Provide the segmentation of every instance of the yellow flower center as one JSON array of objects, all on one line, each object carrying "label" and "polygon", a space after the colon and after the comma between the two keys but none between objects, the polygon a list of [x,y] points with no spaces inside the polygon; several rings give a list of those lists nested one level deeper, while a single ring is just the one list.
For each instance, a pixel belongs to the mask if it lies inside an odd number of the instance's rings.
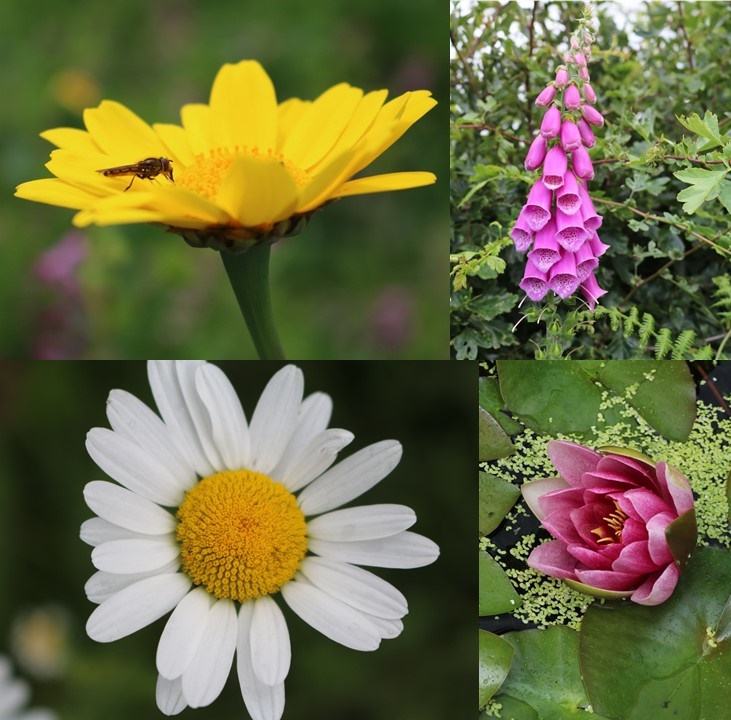
[{"label": "yellow flower center", "polygon": [[295,575],[307,550],[306,523],[294,497],[284,486],[265,475],[247,470],[221,472],[204,478],[187,493],[178,510],[177,538],[180,544],[183,569],[195,583],[217,598],[229,598],[240,602],[276,592]]},{"label": "yellow flower center", "polygon": [[[229,148],[217,148],[210,150],[208,154],[200,153],[196,155],[193,163],[180,171],[176,171],[175,183],[179,186],[184,187],[210,200],[215,200],[226,173],[234,160],[239,156],[244,155],[266,162],[275,162],[283,166],[299,187],[303,187],[309,181],[307,173],[293,164],[281,154],[270,151],[264,153],[258,148],[240,148],[236,146],[233,151]],[[252,182],[256,182],[256,178],[252,178]]]},{"label": "yellow flower center", "polygon": [[598,536],[597,544],[611,544],[621,542],[622,534],[624,523],[628,517],[621,509],[615,500],[615,511],[602,518],[605,524],[591,530],[591,533]]}]

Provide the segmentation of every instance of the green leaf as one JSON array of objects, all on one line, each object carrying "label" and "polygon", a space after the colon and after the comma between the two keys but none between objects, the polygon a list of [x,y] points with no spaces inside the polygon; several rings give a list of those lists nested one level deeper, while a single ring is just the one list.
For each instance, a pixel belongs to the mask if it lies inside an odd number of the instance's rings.
[{"label": "green leaf", "polygon": [[[731,181],[725,180],[719,185],[718,199],[723,205],[727,212],[731,213]],[[731,144],[729,146],[731,149]]]},{"label": "green leaf", "polygon": [[488,535],[496,529],[505,516],[513,506],[520,495],[520,490],[512,483],[481,471],[479,475],[479,532],[484,535]]},{"label": "green leaf", "polygon": [[478,647],[479,669],[479,709],[483,708],[500,687],[508,673],[513,655],[513,647],[499,636],[480,629]]},{"label": "green leaf", "polygon": [[671,440],[686,440],[695,419],[695,388],[687,366],[683,361],[628,360],[624,361],[586,361],[574,362],[552,361],[535,362],[515,361],[498,361],[497,365],[502,395],[508,408],[533,430],[548,433],[589,433],[593,427],[605,427],[622,420],[619,408],[601,410],[605,394],[625,396],[629,385],[638,385],[629,402],[652,427]]},{"label": "green leaf", "polygon": [[483,551],[479,551],[478,567],[479,571],[479,612],[480,616],[500,614],[513,611],[521,605],[521,600],[504,570],[490,555]]},{"label": "green leaf", "polygon": [[[703,547],[694,554],[682,574],[675,592],[668,601],[659,606],[649,607],[627,602],[590,606],[581,623],[581,665],[585,684],[593,706],[599,712],[613,718],[666,718],[674,720],[693,720],[718,716],[718,708],[727,706],[731,682],[731,639],[721,633],[728,625],[727,609],[731,595],[731,551]],[[611,651],[611,672],[607,672],[607,652]]]},{"label": "green leaf", "polygon": [[489,412],[505,431],[509,435],[515,435],[523,429],[521,424],[515,421],[511,416],[504,412],[505,404],[500,392],[498,379],[495,377],[479,377],[479,406]]},{"label": "green leaf", "polygon": [[673,173],[675,177],[684,182],[689,183],[689,187],[685,188],[678,193],[677,199],[683,203],[683,211],[692,215],[705,201],[714,199],[718,194],[721,183],[729,170],[708,170],[697,167]]},{"label": "green leaf", "polygon": [[479,407],[479,460],[482,461],[492,460],[508,456],[513,453],[514,448],[509,438],[497,421],[485,410]]},{"label": "green leaf", "polygon": [[555,626],[545,630],[529,630],[507,633],[503,637],[516,649],[510,673],[503,684],[496,701],[500,702],[504,695],[526,703],[535,710],[540,720],[606,720],[603,715],[583,710],[590,704],[583,685],[579,663],[579,637],[575,630],[562,626]]},{"label": "green leaf", "polygon": [[713,113],[707,110],[702,120],[696,112],[687,117],[681,116],[676,116],[679,123],[699,136],[711,141],[703,145],[702,150],[707,150],[720,145],[724,145],[730,138],[725,138],[720,135],[717,116]]}]

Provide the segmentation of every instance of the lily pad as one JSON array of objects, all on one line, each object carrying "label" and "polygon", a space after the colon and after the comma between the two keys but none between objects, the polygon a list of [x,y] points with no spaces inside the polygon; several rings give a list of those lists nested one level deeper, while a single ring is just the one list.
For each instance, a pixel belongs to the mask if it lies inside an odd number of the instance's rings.
[{"label": "lily pad", "polygon": [[495,615],[514,610],[521,605],[521,600],[503,569],[490,555],[483,551],[479,551],[478,567],[479,571],[479,616]]},{"label": "lily pad", "polygon": [[508,436],[496,420],[487,411],[480,407],[479,412],[479,460],[482,461],[492,460],[508,456],[514,452],[514,447]]},{"label": "lily pad", "polygon": [[586,710],[590,703],[583,686],[579,665],[579,636],[575,630],[562,626],[555,626],[545,630],[528,630],[506,633],[503,637],[516,649],[510,672],[502,686],[496,701],[512,698],[530,706],[541,720],[608,720],[604,716]]},{"label": "lily pad", "polygon": [[482,709],[498,690],[503,682],[509,671],[513,654],[513,647],[500,637],[492,633],[479,629],[479,642],[478,646],[479,664],[479,708]]},{"label": "lily pad", "polygon": [[508,435],[514,435],[522,430],[521,424],[517,422],[509,415],[501,411],[505,410],[505,403],[500,392],[499,383],[497,377],[479,377],[479,405],[493,416]]},{"label": "lily pad", "polygon": [[479,477],[479,532],[484,535],[489,534],[495,530],[505,516],[513,506],[520,495],[520,490],[512,483],[484,472],[480,472]]},{"label": "lily pad", "polygon": [[687,440],[695,418],[695,387],[686,363],[679,361],[564,361],[531,362],[530,361],[497,361],[501,393],[508,409],[535,431],[552,433],[589,433],[592,427],[604,427],[621,421],[619,410],[615,408],[602,410],[603,394],[624,396],[629,385],[638,385],[629,402],[652,427],[671,440]]},{"label": "lily pad", "polygon": [[[731,594],[731,551],[703,547],[691,557],[671,598],[660,606],[648,607],[627,602],[590,606],[582,621],[581,640],[581,665],[588,694],[595,710],[612,718],[664,718],[682,720],[718,717],[718,709],[727,707],[731,689],[731,638],[727,637],[731,614],[728,610]],[[611,672],[607,672],[607,659],[611,657]]]}]

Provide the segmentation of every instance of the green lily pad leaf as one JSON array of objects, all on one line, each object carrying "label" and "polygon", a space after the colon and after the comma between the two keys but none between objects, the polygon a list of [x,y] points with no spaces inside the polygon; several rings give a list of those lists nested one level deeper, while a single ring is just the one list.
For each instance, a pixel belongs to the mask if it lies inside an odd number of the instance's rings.
[{"label": "green lily pad leaf", "polygon": [[491,414],[497,421],[506,433],[511,436],[516,434],[522,430],[522,426],[509,415],[501,411],[505,409],[505,403],[500,392],[499,382],[496,377],[479,377],[479,406]]},{"label": "green lily pad leaf", "polygon": [[[528,704],[514,698],[503,695],[500,698],[500,717],[504,719],[507,718],[510,720],[541,720],[536,711]],[[485,714],[480,716],[480,720],[492,720]]]},{"label": "green lily pad leaf", "polygon": [[528,630],[506,633],[503,637],[516,649],[510,673],[502,686],[496,702],[512,699],[518,700],[530,706],[541,720],[608,720],[604,716],[584,710],[590,703],[583,686],[579,664],[579,636],[575,630],[562,626],[555,626],[545,630]]},{"label": "green lily pad leaf", "polygon": [[481,616],[498,614],[514,610],[522,604],[520,598],[502,567],[489,555],[483,551],[479,551],[479,612]]},{"label": "green lily pad leaf", "polygon": [[480,407],[479,410],[479,461],[492,460],[508,456],[514,452],[514,447],[506,433],[499,424],[487,411]]},{"label": "green lily pad leaf", "polygon": [[679,361],[638,361],[578,361],[567,363],[560,361],[551,362],[497,361],[501,393],[509,410],[531,428],[539,432],[555,433],[590,433],[593,427],[603,427],[617,423],[621,418],[618,408],[601,409],[605,394],[625,396],[629,386],[637,386],[629,402],[652,427],[671,440],[687,440],[695,418],[695,387],[686,363]]},{"label": "green lily pad leaf", "polygon": [[480,472],[479,477],[479,532],[484,535],[488,535],[496,529],[505,516],[513,506],[520,495],[520,490],[512,483],[484,472]]},{"label": "green lily pad leaf", "polygon": [[[688,563],[671,598],[660,606],[648,607],[627,602],[623,604],[591,605],[583,618],[580,639],[581,665],[588,694],[596,711],[613,718],[666,718],[674,720],[694,720],[718,716],[718,708],[727,707],[731,686],[731,640],[728,636],[729,614],[728,606],[731,598],[731,551],[704,547],[695,552]],[[607,672],[607,652],[611,653],[611,673]],[[668,714],[669,707],[676,712]]]},{"label": "green lily pad leaf", "polygon": [[513,652],[512,646],[500,637],[492,633],[479,629],[479,643],[478,647],[479,661],[479,709],[482,709],[498,690],[506,677],[510,668]]}]

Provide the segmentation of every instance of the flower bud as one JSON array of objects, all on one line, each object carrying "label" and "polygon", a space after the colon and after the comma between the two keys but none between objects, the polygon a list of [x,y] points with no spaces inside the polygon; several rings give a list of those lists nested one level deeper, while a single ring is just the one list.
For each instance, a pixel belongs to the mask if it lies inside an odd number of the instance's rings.
[{"label": "flower bud", "polygon": [[591,180],[594,176],[593,165],[586,149],[582,146],[579,147],[571,153],[573,170],[576,176],[584,180]]},{"label": "flower bud", "polygon": [[569,110],[577,110],[581,105],[581,100],[578,88],[574,84],[570,84],[564,91],[564,107]]},{"label": "flower bud", "polygon": [[583,53],[582,52],[578,52],[574,54],[574,61],[577,65],[582,66],[586,66],[587,62],[585,57]]},{"label": "flower bud", "polygon": [[588,69],[586,66],[580,66],[578,69],[580,78],[585,81],[589,81],[590,77]]},{"label": "flower bud", "polygon": [[540,128],[540,134],[545,138],[552,138],[557,136],[560,130],[561,124],[561,112],[554,104],[545,112]]},{"label": "flower bud", "polygon": [[530,172],[540,167],[544,160],[547,151],[546,138],[539,134],[533,141],[529,149],[525,159],[525,169]]},{"label": "flower bud", "polygon": [[568,71],[564,66],[560,66],[557,71],[555,81],[555,86],[559,88],[563,88],[567,84],[568,80]]},{"label": "flower bud", "polygon": [[588,82],[583,84],[583,94],[585,98],[588,102],[593,104],[597,102],[597,97],[591,85]]},{"label": "flower bud", "polygon": [[551,103],[555,97],[556,89],[554,85],[550,84],[536,97],[535,104],[540,107],[544,107]]},{"label": "flower bud", "polygon": [[583,145],[588,148],[594,147],[596,140],[593,131],[587,122],[581,117],[578,122],[578,128]]},{"label": "flower bud", "polygon": [[581,108],[581,112],[585,120],[590,124],[596,126],[602,126],[604,123],[604,119],[601,113],[598,112],[592,105],[584,104]]},{"label": "flower bud", "polygon": [[562,122],[560,137],[561,144],[565,152],[570,152],[579,147],[582,143],[582,139],[577,126],[572,119],[567,118]]}]

